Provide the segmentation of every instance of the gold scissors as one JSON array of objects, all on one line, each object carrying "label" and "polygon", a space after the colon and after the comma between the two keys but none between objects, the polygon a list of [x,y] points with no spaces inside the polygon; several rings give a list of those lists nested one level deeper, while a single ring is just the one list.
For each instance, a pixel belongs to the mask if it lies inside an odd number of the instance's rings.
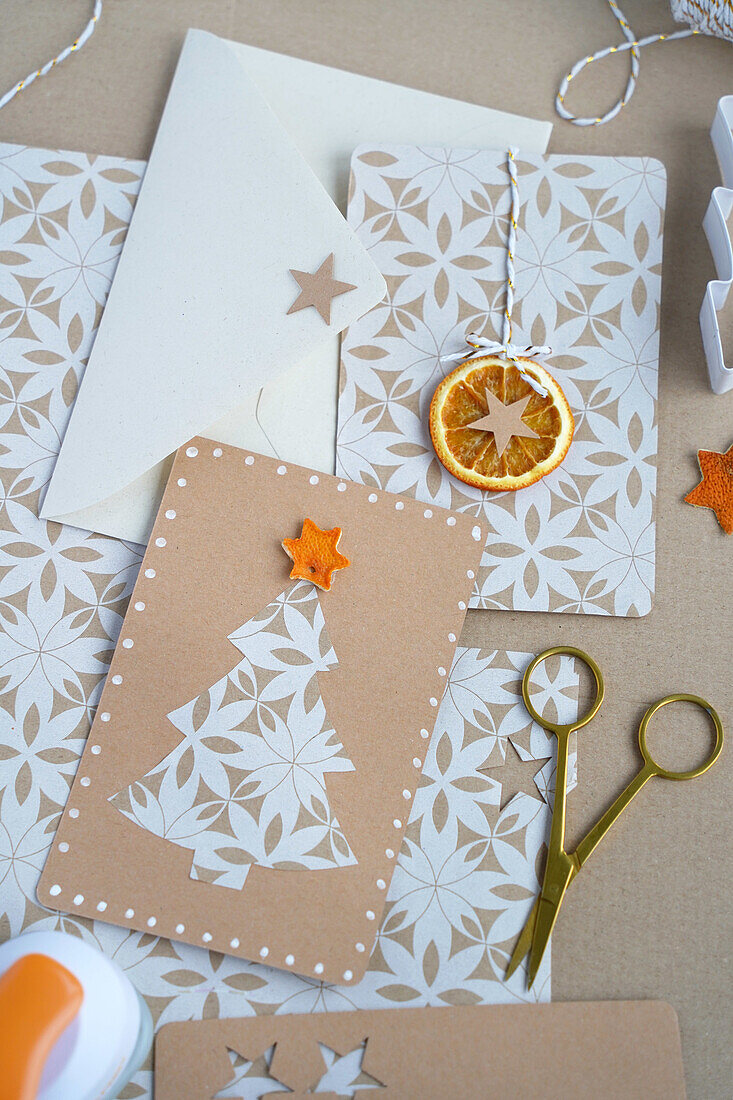
[{"label": "gold scissors", "polygon": [[[589,723],[598,712],[604,697],[603,677],[597,663],[582,650],[568,646],[556,646],[546,650],[531,662],[523,677],[522,692],[525,705],[532,718],[542,727],[555,735],[558,745],[552,824],[542,888],[514,949],[506,971],[507,980],[529,952],[527,987],[531,987],[539,968],[568,887],[611,826],[649,779],[656,776],[677,781],[696,778],[708,770],[718,758],[723,746],[723,726],[713,706],[697,695],[682,693],[669,695],[652,704],[643,715],[638,732],[639,746],[644,763],[634,778],[572,852],[567,852],[564,847],[569,739],[571,734]],[[648,748],[646,736],[649,721],[663,707],[676,701],[686,701],[701,707],[711,719],[715,732],[715,744],[708,758],[698,767],[684,772],[665,769],[654,760]],[[530,698],[531,678],[538,666],[553,655],[565,655],[578,658],[590,669],[596,684],[595,700],[586,714],[570,724],[554,723],[539,715]]]}]

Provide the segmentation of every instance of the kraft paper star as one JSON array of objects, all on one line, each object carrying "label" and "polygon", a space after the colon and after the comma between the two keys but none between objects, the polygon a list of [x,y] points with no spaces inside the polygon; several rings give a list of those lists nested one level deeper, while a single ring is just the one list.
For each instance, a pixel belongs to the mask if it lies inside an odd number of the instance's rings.
[{"label": "kraft paper star", "polygon": [[311,273],[295,269],[288,269],[302,290],[287,312],[291,314],[310,307],[315,308],[326,324],[330,326],[331,306],[332,299],[355,289],[354,285],[339,281],[333,278],[334,254],[332,252],[315,272]]},{"label": "kraft paper star", "polygon": [[350,566],[350,561],[337,550],[342,533],[341,529],[322,530],[307,517],[303,522],[301,536],[296,539],[283,539],[282,544],[283,548],[294,563],[290,575],[291,579],[309,580],[324,591],[330,591],[332,584],[333,572]]},{"label": "kraft paper star", "polygon": [[698,461],[702,475],[702,481],[684,498],[686,502],[697,506],[709,508],[713,510],[721,527],[726,534],[733,534],[733,444],[727,451],[722,453],[703,450],[698,451]]},{"label": "kraft paper star", "polygon": [[488,410],[487,415],[465,426],[474,429],[493,432],[497,453],[502,456],[512,436],[538,438],[538,434],[522,420],[522,415],[530,399],[530,394],[508,405],[504,404],[497,396],[487,389],[485,393]]}]

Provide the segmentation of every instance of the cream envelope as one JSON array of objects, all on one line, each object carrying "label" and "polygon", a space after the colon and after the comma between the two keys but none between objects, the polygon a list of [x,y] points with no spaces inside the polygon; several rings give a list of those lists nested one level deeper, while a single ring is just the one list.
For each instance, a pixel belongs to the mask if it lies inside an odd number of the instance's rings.
[{"label": "cream envelope", "polygon": [[[551,123],[523,117],[370,78],[242,44],[231,43],[260,90],[344,215],[346,210],[351,155],[355,146],[380,134],[380,139],[409,144],[455,147],[459,137],[463,146],[481,149],[517,145],[528,152],[545,153],[552,130]],[[211,433],[213,437],[329,473],[334,471],[340,337],[334,336],[303,362],[248,399]]]},{"label": "cream envelope", "polygon": [[[186,39],[93,350],[45,500],[42,515],[137,541],[146,539],[161,477],[160,463],[201,428],[211,425],[250,394],[374,306],[386,292],[383,278],[254,85],[230,45],[204,32],[191,32]],[[301,291],[290,269],[313,273],[332,255],[334,277],[341,285],[324,314],[311,307],[290,311]]]},{"label": "cream envelope", "polygon": [[[305,197],[316,193],[312,177],[299,192],[299,211],[277,237],[273,223],[292,214],[291,179],[264,154],[265,131],[294,170],[307,174],[258,94],[259,90],[331,197],[345,205],[350,155],[359,142],[372,137],[435,143],[500,146],[515,142],[530,150],[545,150],[551,125],[397,86],[191,31],[186,42],[105,313],[41,515],[136,542],[146,542],[170,465],[165,456],[196,432],[330,472],[333,468],[338,364],[338,332],[378,301],[384,289],[357,276],[359,249],[349,242],[334,208],[325,219],[303,216]],[[294,267],[315,269],[332,249],[336,254],[335,278],[360,285],[361,290],[333,299],[333,323],[328,329],[313,310],[284,315],[298,290],[286,269]],[[293,254],[299,238],[311,244],[308,259]],[[283,251],[279,269],[275,257],[278,240]],[[256,255],[255,268],[244,259]]]}]

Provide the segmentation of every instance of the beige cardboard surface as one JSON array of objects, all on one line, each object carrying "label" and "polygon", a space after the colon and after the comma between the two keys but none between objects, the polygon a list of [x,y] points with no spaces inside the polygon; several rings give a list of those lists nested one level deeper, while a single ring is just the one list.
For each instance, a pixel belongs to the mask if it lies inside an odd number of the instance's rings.
[{"label": "beige cardboard surface", "polygon": [[[486,533],[473,519],[407,500],[197,437],[177,453],[72,792],[37,892],[44,904],[188,942],[342,984],[357,982],[366,968],[411,805],[428,743],[421,730],[433,728]],[[190,837],[202,812],[211,818],[212,792],[185,809],[163,803],[156,812],[165,819],[164,836],[123,814],[116,796],[162,762],[180,743],[184,727],[171,716],[195,698],[193,727],[229,755],[248,724],[256,734],[227,792],[198,769],[198,749],[175,765],[175,788],[185,779],[218,787],[217,804],[230,821],[214,842],[241,866],[243,848],[253,848],[236,825],[239,793],[258,776],[254,759],[268,738],[277,751],[266,766],[292,762],[274,792],[285,792],[291,770],[300,786],[318,782],[298,761],[327,760],[335,730],[347,770],[326,774],[315,812],[313,797],[301,801],[293,837],[331,802],[324,844],[339,824],[350,850],[348,860],[317,867],[284,854],[265,865],[264,853],[249,859],[246,881],[231,889],[202,874],[194,882],[189,849],[167,839],[170,828]],[[292,563],[280,545],[283,538],[298,538],[306,515],[324,530],[339,526],[351,564],[335,575],[332,589],[318,596],[325,626],[314,641],[294,600],[287,610],[296,620],[291,642],[286,630],[269,625],[272,650],[256,640],[236,682],[227,679],[223,708],[234,690],[238,717],[228,740],[207,724],[215,708],[213,685],[228,675],[241,657],[228,637],[293,586],[289,578]],[[307,666],[312,651],[323,674],[286,702],[277,687],[293,666]],[[323,744],[313,722],[320,688],[331,736]],[[277,849],[287,818],[283,801],[266,828]],[[260,794],[243,802],[245,819],[261,814]],[[292,746],[291,713],[305,733],[296,753]],[[244,719],[245,695],[258,708]],[[432,564],[450,560],[437,579]],[[310,598],[314,586],[300,584]]]},{"label": "beige cardboard surface", "polygon": [[[210,1020],[166,1025],[156,1038],[155,1100],[209,1100],[232,1076],[229,1048],[253,1062],[276,1044],[268,1071],[298,1096],[304,1096],[325,1072],[319,1042],[342,1056],[366,1041],[360,1069],[381,1084],[351,1095],[400,1100],[470,1100],[488,1097],[520,1097],[524,1100],[584,1100],[593,1095],[609,1100],[642,1096],[651,1100],[684,1100],[685,1092],[677,1017],[669,1004],[654,1001],[557,1004],[553,1005],[430,1009],[329,1014],[325,1016],[287,1016],[242,1020]],[[224,1092],[230,1096],[243,1095],[235,1088]]]},{"label": "beige cardboard surface", "polygon": [[[601,664],[608,684],[604,710],[579,738],[581,783],[569,798],[569,843],[586,829],[637,769],[635,729],[645,705],[667,691],[688,690],[708,696],[729,728],[733,719],[730,662],[733,616],[730,597],[733,539],[724,537],[712,514],[683,504],[682,497],[698,481],[697,448],[724,450],[733,440],[732,396],[716,397],[709,389],[697,318],[705,286],[714,271],[701,225],[711,190],[720,180],[708,134],[718,98],[733,85],[733,52],[726,42],[700,38],[645,49],[638,92],[618,119],[604,127],[582,129],[556,121],[550,152],[659,157],[668,176],[661,334],[659,474],[656,601],[650,616],[635,622],[536,614],[469,612],[461,643],[535,651],[560,641],[585,647]],[[273,0],[267,5],[241,0],[108,0],[100,26],[82,52],[24,92],[0,113],[1,140],[147,157],[185,31],[190,24],[264,47],[508,110],[552,119],[557,82],[580,56],[620,39],[617,25],[602,0],[526,0],[510,7],[502,0],[407,0],[377,9],[369,0]],[[728,747],[712,772],[691,784],[650,783],[597,854],[565,905],[553,939],[553,994],[556,999],[663,997],[679,1012],[688,1093],[699,1100],[728,1096],[733,1064],[729,1024],[731,1009],[731,890],[730,797],[733,757]],[[3,5],[0,68],[7,86],[73,39],[91,10],[88,0],[9,0]],[[620,55],[595,67],[574,83],[568,102],[583,114],[609,106],[626,83],[628,58]],[[627,0],[622,8],[639,36],[674,26],[666,0]]]}]

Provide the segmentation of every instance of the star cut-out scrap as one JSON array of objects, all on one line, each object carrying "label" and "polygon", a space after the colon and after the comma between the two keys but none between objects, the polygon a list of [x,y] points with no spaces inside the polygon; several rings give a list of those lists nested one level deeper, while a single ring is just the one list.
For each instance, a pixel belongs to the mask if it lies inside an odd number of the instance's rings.
[{"label": "star cut-out scrap", "polygon": [[332,299],[355,289],[354,285],[333,279],[334,253],[331,253],[316,271],[312,273],[296,269],[288,269],[302,290],[287,312],[288,315],[310,307],[315,308],[325,323],[330,326]]},{"label": "star cut-out scrap", "polygon": [[526,794],[541,801],[543,797],[537,782],[539,774],[549,758],[523,758],[512,741],[508,737],[505,753],[505,759],[503,764],[478,769],[501,783],[501,791],[499,808],[502,812],[517,794]]},{"label": "star cut-out scrap", "polygon": [[327,591],[331,589],[334,571],[350,566],[350,560],[339,552],[337,548],[343,532],[339,527],[328,530],[321,530],[310,518],[304,518],[301,534],[297,539],[282,539],[282,547],[294,563],[289,578],[310,581],[322,590]]},{"label": "star cut-out scrap", "polygon": [[488,387],[485,392],[488,411],[487,415],[465,426],[479,430],[492,432],[499,457],[502,456],[510,440],[514,436],[532,438],[539,438],[537,433],[522,420],[522,415],[530,399],[530,394],[508,405],[504,404]]},{"label": "star cut-out scrap", "polygon": [[733,534],[733,444],[727,451],[722,453],[704,450],[699,450],[697,456],[703,480],[684,498],[686,502],[697,506],[709,508],[713,510],[721,527],[726,534]]}]

